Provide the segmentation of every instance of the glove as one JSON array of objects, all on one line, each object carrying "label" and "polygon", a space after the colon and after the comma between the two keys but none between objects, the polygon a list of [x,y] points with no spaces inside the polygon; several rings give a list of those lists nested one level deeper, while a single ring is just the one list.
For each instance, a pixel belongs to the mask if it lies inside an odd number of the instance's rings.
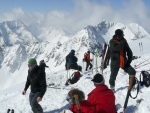
[{"label": "glove", "polygon": [[131,62],[127,61],[127,63],[123,66],[126,68],[128,68],[129,67]]},{"label": "glove", "polygon": [[90,61],[93,61],[93,59],[90,59]]}]

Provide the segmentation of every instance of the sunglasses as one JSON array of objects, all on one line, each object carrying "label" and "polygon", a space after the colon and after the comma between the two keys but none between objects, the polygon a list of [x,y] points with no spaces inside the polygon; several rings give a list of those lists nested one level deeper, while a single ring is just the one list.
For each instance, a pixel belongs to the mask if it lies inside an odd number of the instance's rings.
[{"label": "sunglasses", "polygon": [[33,65],[28,64],[28,67],[32,67]]},{"label": "sunglasses", "polygon": [[66,100],[69,101],[71,100],[70,96],[68,95],[67,94]]},{"label": "sunglasses", "polygon": [[66,98],[67,101],[73,103],[71,104],[75,104],[75,100],[72,100],[68,94]]}]

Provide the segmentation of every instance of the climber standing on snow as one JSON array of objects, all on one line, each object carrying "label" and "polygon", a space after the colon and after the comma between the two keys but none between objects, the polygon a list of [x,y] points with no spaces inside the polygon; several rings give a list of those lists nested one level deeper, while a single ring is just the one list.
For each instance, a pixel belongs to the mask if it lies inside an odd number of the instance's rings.
[{"label": "climber standing on snow", "polygon": [[[110,54],[111,60],[111,67],[110,65],[111,71],[111,75],[109,80],[110,86],[110,87],[114,92],[115,90],[115,82],[117,74],[118,74],[119,68],[121,68],[127,73],[131,76],[135,76],[136,72],[135,70],[130,64],[132,61],[132,57],[133,55],[131,50],[125,38],[124,39],[124,35],[123,30],[119,29],[118,28],[115,32],[115,34],[111,40],[110,41],[110,48],[111,56]],[[127,54],[127,58],[126,56]]]},{"label": "climber standing on snow", "polygon": [[50,67],[46,65],[43,59],[42,61],[41,59],[39,67],[45,72],[45,68],[47,67],[48,68]]},{"label": "climber standing on snow", "polygon": [[47,88],[46,83],[45,72],[37,65],[37,61],[33,58],[31,58],[30,60],[29,58],[28,65],[29,69],[28,70],[28,74],[26,84],[24,89],[22,93],[24,95],[25,95],[27,90],[29,87],[30,85],[31,87],[31,91],[29,97],[30,104],[33,112],[36,113],[43,113],[43,110],[40,104],[39,103],[41,100],[42,102],[42,99],[46,91],[46,86]]},{"label": "climber standing on snow", "polygon": [[[89,70],[87,69],[89,68],[91,70],[93,66],[91,63],[92,59],[90,59],[90,51],[87,51],[87,53],[84,53],[84,56],[83,61],[87,62],[86,63],[86,67],[85,71]],[[91,67],[89,67],[89,66],[90,66]]]}]

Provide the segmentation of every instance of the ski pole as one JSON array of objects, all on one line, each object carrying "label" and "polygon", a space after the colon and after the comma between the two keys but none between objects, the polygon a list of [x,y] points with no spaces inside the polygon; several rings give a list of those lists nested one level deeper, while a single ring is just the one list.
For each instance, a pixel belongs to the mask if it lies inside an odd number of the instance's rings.
[{"label": "ski pole", "polygon": [[50,71],[52,70],[48,67]]},{"label": "ski pole", "polygon": [[137,69],[141,67],[142,66],[144,66],[150,64],[150,62],[149,62],[147,63],[146,63],[142,65],[135,67],[135,69]]},{"label": "ski pole", "polygon": [[[94,67],[94,52],[92,55],[92,60],[93,58],[92,63]],[[92,68],[92,75],[93,73],[93,66]]]},{"label": "ski pole", "polygon": [[145,60],[139,64],[135,66],[135,68],[139,66],[149,60],[150,58],[149,58]]},{"label": "ski pole", "polygon": [[129,98],[131,89],[132,89],[134,79],[135,79],[134,75],[130,75],[129,84],[127,93],[124,105],[123,113],[125,113],[126,108],[128,103]]},{"label": "ski pole", "polygon": [[141,49],[143,55],[143,45],[141,41]]},{"label": "ski pole", "polygon": [[143,99],[140,99],[136,100],[136,102],[137,103],[133,109],[133,112],[131,113],[136,113],[136,109],[137,110],[139,105]]},{"label": "ski pole", "polygon": [[84,60],[83,62],[83,71],[84,69]]},{"label": "ski pole", "polygon": [[141,56],[141,46],[139,42],[140,54]]}]

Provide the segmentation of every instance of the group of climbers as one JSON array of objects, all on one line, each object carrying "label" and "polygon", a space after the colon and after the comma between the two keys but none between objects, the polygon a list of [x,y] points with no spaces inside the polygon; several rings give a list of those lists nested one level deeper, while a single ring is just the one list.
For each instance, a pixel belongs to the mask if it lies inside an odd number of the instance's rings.
[{"label": "group of climbers", "polygon": [[[80,97],[84,97],[84,93],[81,91],[77,89],[74,89],[69,92],[67,96],[67,98],[71,98],[69,99],[67,99],[70,105],[70,110],[74,113],[78,113],[77,108],[77,103],[75,103],[75,100],[74,96],[78,94],[81,113],[117,113],[116,107],[115,104],[115,97],[113,92],[115,91],[115,82],[117,74],[118,74],[119,68],[122,68],[125,72],[129,74],[130,75],[129,79],[132,75],[134,77],[136,73],[135,69],[129,64],[133,61],[132,60],[133,54],[125,38],[124,39],[124,34],[122,30],[121,29],[117,29],[115,32],[115,34],[111,40],[110,39],[109,48],[109,52],[110,52],[107,58],[110,57],[111,59],[111,63],[110,65],[111,69],[111,73],[109,81],[110,86],[110,90],[104,83],[105,83],[104,77],[100,74],[96,74],[92,80],[94,83],[94,85],[96,88],[88,94],[88,97],[86,101],[85,98],[80,99],[82,98]],[[87,71],[89,65],[91,70],[92,66],[90,62],[91,61],[90,56],[90,52],[89,51],[83,55],[87,57],[84,57],[83,61],[87,62],[86,71]]]},{"label": "group of climbers", "polygon": [[[124,34],[122,30],[118,28],[115,32],[115,34],[109,43],[109,49],[111,61],[110,68],[111,66],[111,73],[109,81],[110,89],[105,85],[105,81],[103,75],[102,75],[98,73],[94,76],[92,80],[96,88],[91,91],[88,95],[88,97],[86,101],[84,92],[78,89],[74,89],[70,90],[68,94],[66,99],[69,103],[70,107],[70,110],[74,113],[78,113],[80,109],[80,113],[117,113],[115,105],[115,97],[113,92],[115,91],[115,82],[117,74],[118,74],[119,68],[121,68],[131,76],[135,76],[136,72],[135,69],[129,64],[131,63],[133,54],[125,38],[124,39]],[[28,62],[28,67],[29,67],[27,79],[25,87],[22,93],[25,94],[27,89],[31,84],[31,90],[29,98],[30,104],[33,112],[36,113],[43,113],[43,110],[39,103],[42,99],[42,98],[46,91],[45,67],[47,67],[43,59],[38,67],[36,60],[32,57]],[[73,69],[82,72],[82,68],[81,66],[77,64],[78,59],[75,55],[75,50],[72,49],[68,55],[66,57],[66,62],[65,66],[66,70]],[[85,71],[87,71],[93,68],[93,66],[91,63],[92,59],[90,57],[90,51],[87,51],[84,55],[83,61],[86,62],[86,66]],[[77,101],[75,96],[77,95],[78,99]],[[76,105],[79,104],[80,106]]]}]

